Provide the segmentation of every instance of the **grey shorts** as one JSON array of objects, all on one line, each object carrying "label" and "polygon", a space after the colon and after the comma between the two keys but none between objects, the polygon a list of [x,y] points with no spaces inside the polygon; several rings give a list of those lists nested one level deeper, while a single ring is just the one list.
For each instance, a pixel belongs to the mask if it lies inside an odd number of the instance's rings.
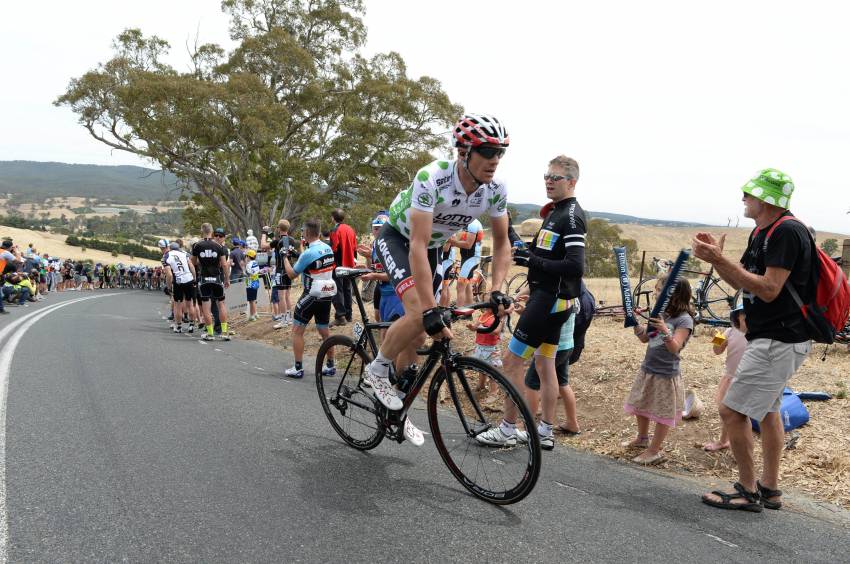
[{"label": "grey shorts", "polygon": [[811,342],[795,343],[787,343],[763,338],[749,341],[730,386],[723,400],[724,405],[757,421],[761,422],[768,413],[779,411],[784,388],[805,359],[811,349]]}]

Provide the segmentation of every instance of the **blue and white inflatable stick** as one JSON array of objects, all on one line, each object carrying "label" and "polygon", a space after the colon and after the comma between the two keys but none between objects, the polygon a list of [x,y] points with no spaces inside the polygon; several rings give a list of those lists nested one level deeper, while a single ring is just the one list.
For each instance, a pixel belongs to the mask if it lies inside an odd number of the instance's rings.
[{"label": "blue and white inflatable stick", "polygon": [[674,264],[669,272],[667,280],[658,299],[652,309],[649,318],[658,318],[662,312],[666,310],[677,283],[681,276],[681,272],[690,256],[691,251],[683,248],[680,252]]},{"label": "blue and white inflatable stick", "polygon": [[619,276],[623,308],[625,313],[624,327],[627,328],[637,326],[638,322],[634,314],[633,296],[631,290],[626,258],[626,247],[613,247]]}]

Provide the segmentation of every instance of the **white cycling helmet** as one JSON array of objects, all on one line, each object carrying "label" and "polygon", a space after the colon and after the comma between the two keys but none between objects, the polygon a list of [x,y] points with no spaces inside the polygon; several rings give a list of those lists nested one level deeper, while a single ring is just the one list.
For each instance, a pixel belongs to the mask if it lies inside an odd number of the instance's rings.
[{"label": "white cycling helmet", "polygon": [[169,245],[169,241],[166,239],[160,239],[158,242],[158,247],[162,249],[167,248]]}]

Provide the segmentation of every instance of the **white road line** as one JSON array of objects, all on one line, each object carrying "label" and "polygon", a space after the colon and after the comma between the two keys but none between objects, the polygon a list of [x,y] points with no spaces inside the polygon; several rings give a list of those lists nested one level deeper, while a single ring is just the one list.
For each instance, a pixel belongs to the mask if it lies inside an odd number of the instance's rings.
[{"label": "white road line", "polygon": [[0,564],[5,564],[8,560],[8,516],[6,504],[6,460],[5,456],[6,430],[6,413],[8,389],[12,359],[16,348],[29,328],[39,320],[56,310],[79,302],[119,294],[103,294],[74,299],[47,307],[47,308],[30,313],[12,323],[0,331],[0,342],[9,334],[12,335],[0,351]]},{"label": "white road line", "polygon": [[245,361],[240,361],[241,364],[246,365],[249,363]]},{"label": "white road line", "polygon": [[572,490],[578,492],[582,494],[587,495],[587,492],[583,490],[574,487],[560,482],[558,481],[554,481],[555,484],[563,488]]},{"label": "white road line", "polygon": [[265,370],[261,367],[259,367],[255,366],[254,368],[261,371],[263,371]]},{"label": "white road line", "polygon": [[214,351],[218,352],[222,352],[222,349],[214,348]]},{"label": "white road line", "polygon": [[733,543],[732,543],[712,534],[704,533],[708,537],[713,539],[720,543],[733,548],[738,548],[739,546]]}]

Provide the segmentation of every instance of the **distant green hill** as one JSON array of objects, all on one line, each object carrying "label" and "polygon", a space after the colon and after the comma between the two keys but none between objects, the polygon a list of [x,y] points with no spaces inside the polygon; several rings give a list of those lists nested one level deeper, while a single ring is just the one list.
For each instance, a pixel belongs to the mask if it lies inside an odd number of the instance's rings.
[{"label": "distant green hill", "polygon": [[[612,223],[670,227],[702,227],[707,224],[643,218],[629,215],[591,211],[586,210],[586,214],[592,218],[604,219]],[[520,223],[526,219],[539,217],[540,204],[523,204],[509,203],[510,207],[518,211],[517,217],[514,217],[514,223]]]},{"label": "distant green hill", "polygon": [[176,178],[173,174],[137,166],[107,166],[50,162],[18,161],[0,161],[0,194],[19,194],[28,200],[42,200],[47,197],[66,196],[89,197],[121,203],[147,203],[165,200],[175,200],[178,194]]}]

